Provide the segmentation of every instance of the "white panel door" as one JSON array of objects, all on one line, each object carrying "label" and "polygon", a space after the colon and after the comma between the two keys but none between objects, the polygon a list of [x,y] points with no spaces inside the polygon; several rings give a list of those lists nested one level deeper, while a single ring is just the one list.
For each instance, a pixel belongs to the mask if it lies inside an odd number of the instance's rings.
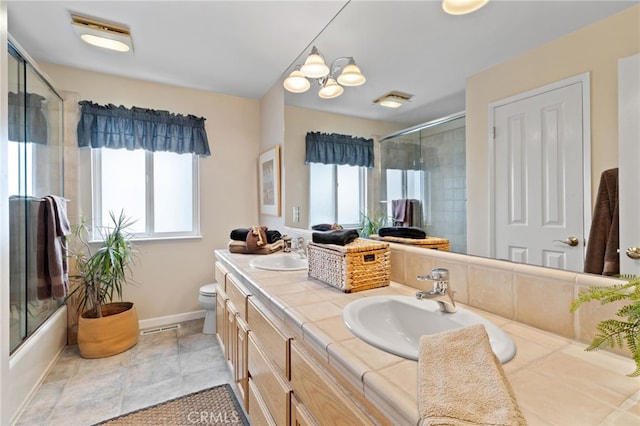
[{"label": "white panel door", "polygon": [[640,247],[640,225],[639,221],[640,203],[640,174],[637,169],[640,164],[640,55],[619,59],[619,91],[618,104],[619,124],[619,209],[620,231],[620,273],[640,276],[640,260],[626,253]]},{"label": "white panel door", "polygon": [[[569,85],[493,107],[494,137],[494,176],[495,254],[498,259],[582,272],[584,259],[583,176],[583,82],[575,82]],[[565,243],[575,238],[577,244],[572,245]]]}]

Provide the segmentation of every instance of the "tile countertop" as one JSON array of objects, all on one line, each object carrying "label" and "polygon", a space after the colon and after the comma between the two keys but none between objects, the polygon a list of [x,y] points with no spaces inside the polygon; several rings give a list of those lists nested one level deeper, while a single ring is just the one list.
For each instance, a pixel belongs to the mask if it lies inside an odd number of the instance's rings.
[{"label": "tile countertop", "polygon": [[[225,250],[216,250],[216,258],[239,276],[251,292],[269,305],[274,313],[286,322],[298,336],[308,343],[339,372],[397,425],[414,425],[419,423],[417,404],[417,363],[382,351],[360,340],[347,329],[342,320],[342,310],[349,302],[363,297],[386,294],[415,295],[415,289],[392,282],[390,286],[347,294],[317,280],[308,278],[306,270],[285,272],[261,270],[248,265],[255,255],[233,254]],[[516,357],[503,366],[516,395],[520,407],[530,425],[640,425],[640,378],[630,378],[624,375],[634,370],[633,360],[606,351],[584,352],[586,345],[470,307],[464,307],[489,319],[511,335],[517,347]]]}]

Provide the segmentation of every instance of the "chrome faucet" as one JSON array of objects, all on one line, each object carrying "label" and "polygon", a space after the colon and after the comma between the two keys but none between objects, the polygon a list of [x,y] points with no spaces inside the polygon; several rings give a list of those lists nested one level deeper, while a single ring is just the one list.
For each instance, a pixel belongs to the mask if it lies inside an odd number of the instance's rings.
[{"label": "chrome faucet", "polygon": [[297,253],[300,257],[304,259],[307,258],[306,250],[305,241],[303,237],[298,237],[294,240],[295,244],[295,247],[292,247],[293,251]]},{"label": "chrome faucet", "polygon": [[432,270],[430,275],[421,275],[417,276],[418,280],[423,281],[430,280],[434,281],[433,289],[429,291],[418,291],[416,294],[416,298],[420,300],[425,299],[431,299],[437,302],[442,312],[451,313],[456,312],[455,302],[453,296],[454,291],[450,290],[448,292],[448,285],[449,271],[444,268],[436,268]]}]

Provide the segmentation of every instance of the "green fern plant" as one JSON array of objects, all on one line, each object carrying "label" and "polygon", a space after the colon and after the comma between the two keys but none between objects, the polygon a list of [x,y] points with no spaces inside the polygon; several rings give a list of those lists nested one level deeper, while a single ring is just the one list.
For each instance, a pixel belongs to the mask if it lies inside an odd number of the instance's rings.
[{"label": "green fern plant", "polygon": [[571,313],[575,312],[582,304],[598,299],[602,305],[628,299],[631,303],[622,307],[616,312],[616,316],[623,319],[609,319],[601,321],[596,327],[597,333],[591,345],[586,348],[587,352],[607,347],[613,348],[618,347],[622,348],[626,347],[631,351],[632,357],[636,365],[635,371],[627,375],[633,377],[640,376],[640,277],[629,275],[620,276],[630,282],[607,287],[593,286],[580,293],[571,306]]},{"label": "green fern plant", "polygon": [[371,234],[376,234],[380,228],[384,227],[387,221],[387,216],[383,214],[380,210],[379,210],[370,215],[370,216],[360,211],[360,236],[364,238],[368,238]]}]

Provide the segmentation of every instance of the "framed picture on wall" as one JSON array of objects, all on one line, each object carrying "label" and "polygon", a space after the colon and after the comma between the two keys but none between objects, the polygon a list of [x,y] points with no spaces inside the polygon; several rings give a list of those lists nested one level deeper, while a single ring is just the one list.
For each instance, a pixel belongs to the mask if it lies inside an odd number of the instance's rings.
[{"label": "framed picture on wall", "polygon": [[277,145],[267,151],[259,155],[259,191],[260,213],[267,215],[280,216],[281,212],[280,207],[281,194],[280,179],[280,147]]}]

